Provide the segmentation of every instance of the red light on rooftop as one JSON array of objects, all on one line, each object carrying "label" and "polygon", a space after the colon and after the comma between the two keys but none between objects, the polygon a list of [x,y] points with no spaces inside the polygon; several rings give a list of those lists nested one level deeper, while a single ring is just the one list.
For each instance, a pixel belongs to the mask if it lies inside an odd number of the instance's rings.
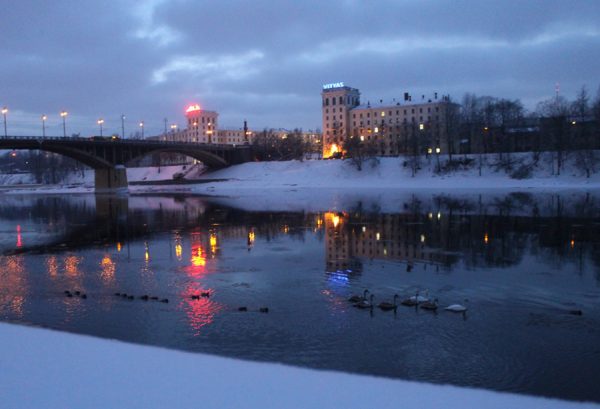
[{"label": "red light on rooftop", "polygon": [[186,109],[186,113],[196,112],[201,110],[200,106],[198,104],[194,104],[187,107],[189,108]]}]

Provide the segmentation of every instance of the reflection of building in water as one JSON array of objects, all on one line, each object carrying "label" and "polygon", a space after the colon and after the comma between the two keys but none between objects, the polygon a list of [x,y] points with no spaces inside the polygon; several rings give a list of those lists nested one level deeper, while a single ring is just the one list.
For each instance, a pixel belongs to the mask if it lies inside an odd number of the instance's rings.
[{"label": "reflection of building in water", "polygon": [[411,263],[416,262],[449,264],[450,256],[446,253],[439,250],[440,246],[432,243],[440,243],[441,239],[439,232],[446,231],[442,228],[432,229],[433,224],[437,227],[446,222],[440,218],[425,224],[421,215],[407,214],[382,214],[370,217],[363,215],[350,215],[346,213],[325,213],[326,239],[326,271],[332,271],[343,270],[362,271],[362,259],[385,259],[405,261]]}]

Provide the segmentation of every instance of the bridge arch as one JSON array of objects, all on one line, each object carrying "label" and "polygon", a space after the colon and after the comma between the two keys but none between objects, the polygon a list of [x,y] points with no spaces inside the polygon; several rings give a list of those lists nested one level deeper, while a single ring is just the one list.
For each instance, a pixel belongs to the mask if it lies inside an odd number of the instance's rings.
[{"label": "bridge arch", "polygon": [[134,156],[129,159],[131,161],[154,154],[161,153],[173,153],[187,156],[200,161],[207,166],[213,168],[219,168],[228,166],[230,164],[223,158],[210,152],[199,149],[198,150],[190,149],[168,148],[158,148],[153,150],[147,151]]}]

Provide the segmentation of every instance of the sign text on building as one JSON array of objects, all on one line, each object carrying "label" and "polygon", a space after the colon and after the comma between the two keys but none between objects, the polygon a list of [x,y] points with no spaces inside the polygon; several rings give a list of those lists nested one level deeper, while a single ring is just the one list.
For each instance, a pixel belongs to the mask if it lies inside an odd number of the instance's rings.
[{"label": "sign text on building", "polygon": [[344,87],[344,83],[342,82],[335,82],[337,83],[333,83],[325,84],[323,85],[323,89],[330,89]]}]

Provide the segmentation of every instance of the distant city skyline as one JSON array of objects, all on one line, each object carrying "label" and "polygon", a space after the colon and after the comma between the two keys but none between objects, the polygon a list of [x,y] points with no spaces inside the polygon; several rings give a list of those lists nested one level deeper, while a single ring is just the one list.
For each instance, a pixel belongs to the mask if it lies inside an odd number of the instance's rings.
[{"label": "distant city skyline", "polygon": [[250,128],[294,128],[313,129],[321,127],[321,90],[324,83],[341,82],[365,90],[361,101],[400,100],[405,91],[415,96],[447,93],[458,103],[466,92],[521,100],[527,109],[534,110],[536,102],[553,97],[558,82],[561,94],[572,100],[583,84],[594,98],[600,84],[600,3],[588,1],[505,1],[501,2],[457,1],[451,2],[382,0],[375,3],[353,0],[286,2],[253,1],[206,2],[154,0],[120,0],[106,4],[84,0],[76,2],[41,2],[26,0],[3,6],[0,78],[0,107],[7,106],[8,135],[41,135],[44,122],[47,136],[63,135],[61,111],[67,111],[66,134],[81,133],[82,137],[100,133],[98,120],[102,118],[103,134],[121,134],[121,115],[125,115],[125,135],[140,131],[139,123],[143,120],[146,137],[163,132],[165,122],[185,127],[185,109],[191,102],[219,113],[220,128],[241,128],[245,118]]}]

